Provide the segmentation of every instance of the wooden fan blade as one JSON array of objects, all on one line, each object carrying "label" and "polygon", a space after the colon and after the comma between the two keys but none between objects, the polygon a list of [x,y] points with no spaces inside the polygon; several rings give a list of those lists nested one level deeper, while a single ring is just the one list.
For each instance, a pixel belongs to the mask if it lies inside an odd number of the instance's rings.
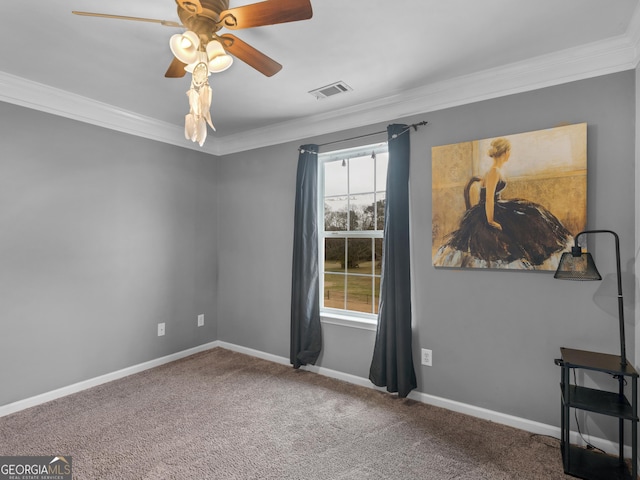
[{"label": "wooden fan blade", "polygon": [[181,8],[192,14],[202,14],[203,8],[199,0],[176,0],[176,2],[180,8]]},{"label": "wooden fan blade", "polygon": [[310,0],[268,0],[261,2],[230,9],[221,12],[220,16],[224,26],[230,29],[241,29],[310,19],[313,14]]},{"label": "wooden fan blade", "polygon": [[184,77],[186,73],[185,68],[186,64],[174,57],[174,58],[168,69],[165,74],[165,78],[179,78]]},{"label": "wooden fan blade", "polygon": [[161,20],[139,17],[124,16],[98,13],[78,11],[72,11],[72,14],[83,16],[106,18],[122,20],[126,20],[143,22],[156,23],[166,26],[173,27],[177,27],[184,28],[184,26],[179,23],[171,21]]},{"label": "wooden fan blade", "polygon": [[231,34],[224,34],[219,37],[223,44],[226,51],[260,72],[269,77],[282,70],[282,65],[243,41]]}]

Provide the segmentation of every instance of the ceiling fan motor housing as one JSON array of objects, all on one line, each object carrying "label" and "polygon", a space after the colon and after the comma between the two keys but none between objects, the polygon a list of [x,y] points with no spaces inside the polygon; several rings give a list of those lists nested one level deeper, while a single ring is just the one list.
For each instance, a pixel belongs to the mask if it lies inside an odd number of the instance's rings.
[{"label": "ceiling fan motor housing", "polygon": [[[220,12],[228,9],[229,4],[229,0],[193,0],[193,2],[182,0],[175,0],[178,5],[177,13],[182,23],[190,30],[196,33],[200,38],[201,42],[205,45],[211,40],[216,32],[222,28],[222,24],[219,23],[220,19]],[[195,3],[201,5],[201,12],[198,13],[187,5],[191,5]]]}]

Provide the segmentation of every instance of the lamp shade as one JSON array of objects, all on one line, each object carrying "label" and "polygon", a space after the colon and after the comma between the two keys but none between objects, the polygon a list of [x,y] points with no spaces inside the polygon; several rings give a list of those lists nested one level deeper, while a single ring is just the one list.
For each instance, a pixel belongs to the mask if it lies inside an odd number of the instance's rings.
[{"label": "lamp shade", "polygon": [[187,31],[181,34],[175,34],[170,39],[170,48],[175,57],[184,63],[189,64],[193,63],[197,58],[198,51],[200,44],[199,36],[194,31]]},{"label": "lamp shade", "polygon": [[211,40],[213,41],[208,42],[206,47],[207,57],[211,60],[217,56],[226,54],[225,50],[220,42],[216,40]]},{"label": "lamp shade", "polygon": [[581,253],[577,256],[572,253],[566,252],[561,256],[559,264],[554,277],[559,279],[585,281],[590,280],[601,280],[602,278],[597,269],[590,253],[587,252]]},{"label": "lamp shade", "polygon": [[212,40],[207,44],[206,49],[207,55],[209,62],[209,71],[217,73],[227,70],[233,63],[233,57],[227,54],[220,42],[216,40]]},{"label": "lamp shade", "polygon": [[227,54],[225,54],[216,57],[209,62],[209,70],[214,73],[219,73],[228,69],[232,65],[233,61],[233,57]]}]

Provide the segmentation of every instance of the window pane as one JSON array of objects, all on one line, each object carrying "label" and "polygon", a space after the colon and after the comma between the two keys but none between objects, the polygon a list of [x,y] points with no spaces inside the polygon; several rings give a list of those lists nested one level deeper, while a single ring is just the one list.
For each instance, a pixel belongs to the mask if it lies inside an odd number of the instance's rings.
[{"label": "window pane", "polygon": [[373,192],[375,187],[374,182],[374,161],[371,157],[368,156],[364,157],[360,157],[349,159],[349,189],[350,193],[368,193]]},{"label": "window pane", "polygon": [[350,217],[349,221],[350,225],[350,230],[354,230],[358,231],[365,230],[375,230],[374,201],[374,194],[360,194],[350,196]]},{"label": "window pane", "polygon": [[386,191],[386,185],[388,162],[388,153],[380,153],[376,155],[376,191]]},{"label": "window pane", "polygon": [[345,282],[346,276],[337,274],[327,274],[324,275],[324,306],[328,308],[332,308],[345,309]]},{"label": "window pane", "polygon": [[345,195],[348,193],[348,170],[347,166],[342,166],[342,161],[333,161],[324,163],[325,169],[325,189],[324,196]]},{"label": "window pane", "polygon": [[374,303],[374,313],[378,314],[379,310],[379,306],[380,286],[380,278],[374,278],[374,296],[375,294]]},{"label": "window pane", "polygon": [[378,192],[376,195],[376,230],[384,230],[384,218],[386,199],[386,192]]},{"label": "window pane", "polygon": [[342,238],[327,238],[325,241],[325,257],[324,272],[345,272],[346,239]]},{"label": "window pane", "polygon": [[324,205],[324,214],[325,226],[324,224],[325,231],[345,231],[347,228],[347,209],[348,202],[347,197],[334,197],[330,198],[325,198]]},{"label": "window pane", "polygon": [[371,238],[348,238],[348,255],[349,261],[347,266],[349,271],[352,273],[367,274],[371,275],[373,272],[372,268],[373,250],[373,243]]},{"label": "window pane", "polygon": [[373,313],[372,282],[373,277],[367,276],[363,276],[347,275],[347,309],[367,313]]},{"label": "window pane", "polygon": [[383,239],[375,239],[375,262],[374,271],[375,275],[381,275],[382,265],[382,249]]},{"label": "window pane", "polygon": [[318,196],[324,207],[324,217],[319,227],[324,257],[322,265],[323,291],[322,307],[374,315],[378,312],[379,290],[381,280],[383,239],[381,238],[384,227],[384,211],[386,200],[386,178],[388,166],[388,152],[379,152],[386,146],[378,144],[324,153],[319,156],[324,182]]}]

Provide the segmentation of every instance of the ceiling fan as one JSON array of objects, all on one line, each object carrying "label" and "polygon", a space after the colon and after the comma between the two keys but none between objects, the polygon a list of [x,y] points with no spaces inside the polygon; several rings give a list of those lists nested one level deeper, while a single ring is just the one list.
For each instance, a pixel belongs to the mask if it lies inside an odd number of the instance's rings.
[{"label": "ceiling fan", "polygon": [[171,21],[146,18],[77,11],[71,11],[77,15],[156,23],[166,26],[187,29],[181,34],[172,35],[170,45],[174,58],[165,74],[166,78],[181,78],[189,71],[193,76],[189,94],[190,111],[185,120],[185,137],[202,145],[206,136],[206,122],[214,129],[210,116],[211,91],[207,79],[210,74],[226,70],[234,60],[229,54],[239,59],[266,76],[270,77],[282,69],[282,65],[232,34],[228,33],[217,33],[224,28],[235,30],[244,29],[310,19],[313,15],[310,0],[269,0],[229,9],[229,0],[175,0],[177,7],[177,13],[181,23]]}]

